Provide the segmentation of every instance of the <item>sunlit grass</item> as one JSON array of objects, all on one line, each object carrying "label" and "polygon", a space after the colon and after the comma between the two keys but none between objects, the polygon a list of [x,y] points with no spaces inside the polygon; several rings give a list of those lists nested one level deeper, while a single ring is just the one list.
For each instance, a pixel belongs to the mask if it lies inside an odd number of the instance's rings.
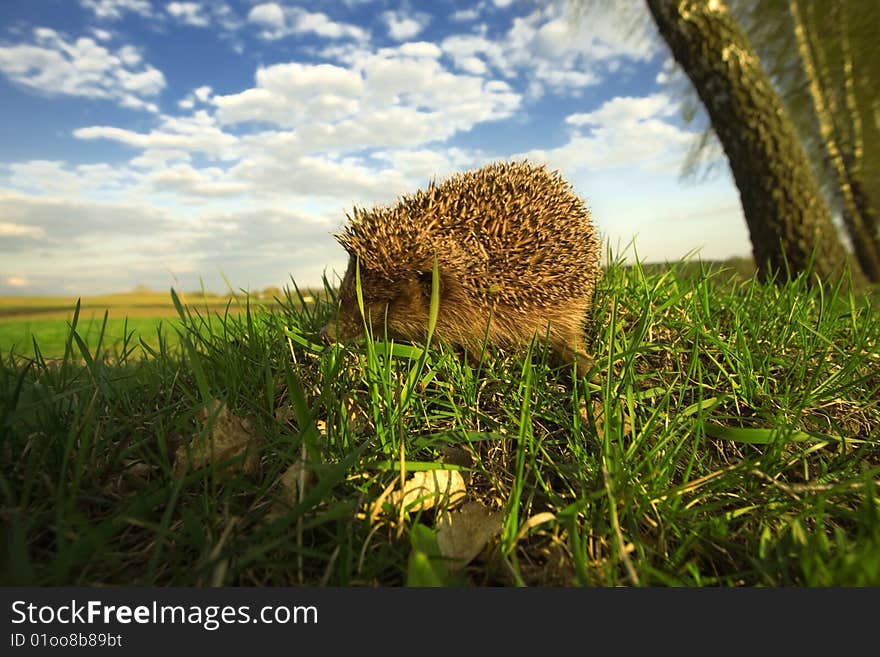
[{"label": "sunlit grass", "polygon": [[[179,317],[145,347],[133,333],[113,343],[109,326],[93,335],[78,318],[58,357],[6,358],[0,370],[0,446],[5,582],[42,584],[351,585],[464,582],[474,585],[880,585],[880,407],[880,318],[868,299],[834,287],[808,286],[803,279],[775,287],[696,267],[647,270],[611,263],[597,296],[588,338],[597,366],[587,379],[575,382],[571,368],[551,368],[543,345],[518,354],[489,349],[482,359],[438,347],[395,345],[379,340],[353,347],[320,345],[316,332],[332,313],[332,302],[303,303],[295,290],[273,311],[245,302],[237,314],[178,304]],[[400,476],[400,468],[457,467],[468,474],[468,498],[504,514],[500,533],[484,554],[453,578],[426,567],[435,549],[433,513],[369,515],[368,509]],[[239,459],[181,472],[174,454],[204,432],[202,410],[217,398],[254,433],[261,460],[254,473],[238,470]],[[301,497],[279,514],[279,477],[299,461],[310,475]],[[448,461],[450,448],[467,457],[467,466]]]},{"label": "sunlit grass", "polygon": [[[70,330],[68,319],[28,319],[0,321],[0,349],[7,353],[11,351],[20,355],[32,356],[34,339],[45,357],[57,358],[63,355]],[[152,347],[158,346],[157,333],[163,323],[176,343],[176,335],[171,327],[177,323],[174,317],[128,317],[123,319],[115,318],[108,320],[104,335],[111,347],[121,344],[125,337],[125,330],[129,331]],[[103,324],[103,317],[92,315],[81,320],[79,334],[91,347],[95,346]]]}]

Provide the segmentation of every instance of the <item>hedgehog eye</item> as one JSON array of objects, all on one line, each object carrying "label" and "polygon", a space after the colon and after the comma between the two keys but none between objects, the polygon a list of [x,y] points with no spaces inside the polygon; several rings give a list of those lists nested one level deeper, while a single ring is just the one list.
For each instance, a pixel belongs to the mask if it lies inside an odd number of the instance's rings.
[{"label": "hedgehog eye", "polygon": [[[418,272],[416,276],[419,285],[426,299],[430,299],[432,291],[433,269],[425,272]],[[442,287],[442,277],[440,281]]]}]

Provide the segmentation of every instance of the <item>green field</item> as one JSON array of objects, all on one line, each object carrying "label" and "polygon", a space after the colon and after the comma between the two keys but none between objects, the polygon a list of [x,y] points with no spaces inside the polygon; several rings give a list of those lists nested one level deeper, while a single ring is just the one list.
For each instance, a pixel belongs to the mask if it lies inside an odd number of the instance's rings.
[{"label": "green field", "polygon": [[[70,319],[39,319],[28,319],[0,320],[0,348],[5,353],[12,351],[18,355],[31,356],[34,352],[33,342],[36,341],[42,354],[46,357],[57,358],[63,355],[69,332]],[[140,339],[155,349],[158,345],[157,330],[164,322],[168,325],[163,331],[174,343],[178,339],[172,325],[177,323],[174,318],[147,317],[126,319],[108,319],[104,333],[104,339],[111,351],[122,343],[126,332],[133,334],[132,340],[136,345]],[[78,333],[92,349],[96,348],[103,326],[103,317],[91,314],[80,318],[78,326]]]},{"label": "green field", "polygon": [[[206,319],[190,305],[176,320],[181,331],[176,346],[163,342],[152,352],[107,354],[79,335],[46,335],[47,344],[71,344],[71,352],[55,359],[0,358],[0,511],[3,546],[0,585],[351,586],[401,585],[780,586],[880,585],[880,318],[875,297],[803,278],[775,285],[700,267],[640,268],[610,264],[597,291],[587,338],[596,365],[585,379],[575,380],[571,367],[555,367],[540,342],[526,350],[464,355],[439,344],[429,348],[378,341],[346,346],[316,344],[315,335],[334,310],[329,302],[280,304]],[[454,507],[447,489],[419,487],[414,498],[398,494],[403,472],[407,482],[458,478],[461,507]]]},{"label": "green field", "polygon": [[[159,346],[159,330],[171,346],[178,342],[179,316],[169,292],[135,292],[78,299],[66,297],[0,297],[0,353],[29,357],[34,355],[34,340],[45,358],[59,358],[64,354],[70,327],[78,301],[80,305],[77,328],[78,335],[93,349],[101,343],[111,354],[124,343],[136,346],[142,342],[154,350]],[[181,301],[204,316],[234,314],[243,312],[247,298],[232,298],[194,293],[189,295],[181,295]],[[259,308],[271,308],[277,304],[270,298],[263,300],[254,299],[250,302]],[[138,347],[134,354],[143,353]]]}]

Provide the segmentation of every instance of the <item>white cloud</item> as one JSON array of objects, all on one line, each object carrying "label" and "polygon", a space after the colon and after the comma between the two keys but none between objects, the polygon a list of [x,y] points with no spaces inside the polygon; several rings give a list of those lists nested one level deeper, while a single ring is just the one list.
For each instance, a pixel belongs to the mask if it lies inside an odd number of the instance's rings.
[{"label": "white cloud", "polygon": [[184,24],[199,27],[205,27],[209,25],[210,21],[208,17],[204,15],[203,8],[199,2],[171,2],[166,5],[166,12]]},{"label": "white cloud", "polygon": [[152,9],[149,0],[80,0],[80,5],[84,8],[93,12],[98,19],[117,20],[122,18],[125,13],[134,13],[146,17],[152,16]]},{"label": "white cloud", "polygon": [[256,87],[232,95],[215,95],[211,100],[218,107],[217,116],[223,123],[235,123],[251,121],[268,122],[283,126],[292,126],[298,124],[312,116],[322,116],[327,120],[334,120],[353,113],[358,107],[357,97],[363,93],[363,80],[359,74],[350,70],[328,64],[310,65],[294,63],[276,65],[258,70],[256,76]]},{"label": "white cloud", "polygon": [[283,7],[276,3],[262,3],[251,8],[247,18],[249,22],[262,26],[263,30],[259,33],[260,37],[266,40],[275,40],[296,34],[312,33],[324,38],[333,39],[353,39],[359,41],[365,41],[368,37],[368,33],[358,26],[346,23],[332,21],[326,14],[319,12],[310,12],[299,7]]},{"label": "white cloud", "polygon": [[120,60],[127,66],[134,67],[141,63],[142,57],[139,51],[134,47],[130,45],[126,45],[119,49],[117,54]]},{"label": "white cloud", "polygon": [[90,32],[100,41],[110,41],[113,37],[113,33],[107,30],[101,29],[102,28],[93,27]]},{"label": "white cloud", "polygon": [[[170,228],[171,224],[164,212],[139,204],[68,198],[54,195],[34,196],[0,188],[0,200],[7,222],[17,226],[16,237],[35,242],[42,248],[56,247],[69,249],[72,241],[77,243],[96,236],[103,237],[110,233],[116,237],[148,234]],[[3,239],[4,248],[9,246],[9,240]]]},{"label": "white cloud", "polygon": [[221,0],[175,1],[164,3],[164,14],[160,14],[156,17],[181,26],[201,28],[210,28],[216,36],[229,44],[234,51],[240,54],[244,52],[244,47],[241,37],[240,32],[244,22],[228,3]]},{"label": "white cloud", "polygon": [[192,222],[191,243],[186,246],[200,258],[212,258],[219,265],[233,255],[244,259],[253,258],[253,253],[260,253],[262,258],[278,259],[289,269],[292,250],[297,257],[305,256],[323,265],[320,256],[316,258],[314,252],[307,246],[321,240],[330,243],[333,223],[328,216],[269,205],[265,207],[229,212],[212,212],[201,215]]},{"label": "white cloud", "polygon": [[669,173],[678,171],[683,157],[693,138],[693,133],[682,130],[666,120],[676,112],[676,106],[670,98],[663,94],[656,94],[646,97],[617,97],[603,103],[596,111],[569,115],[565,123],[576,127],[567,143],[557,148],[548,150],[535,150],[522,154],[527,157],[554,164],[568,170],[619,170]]},{"label": "white cloud", "polygon": [[491,158],[483,153],[454,148],[443,149],[402,149],[376,152],[372,158],[387,163],[389,170],[403,172],[412,180],[410,190],[435,178],[439,180],[448,176],[455,172],[478,166],[484,162],[488,162]]},{"label": "white cloud", "polygon": [[133,92],[138,95],[152,96],[158,94],[165,84],[164,77],[161,72],[154,68],[148,68],[147,70],[136,72],[131,72],[124,69],[117,71],[116,76],[123,89]]},{"label": "white cloud", "polygon": [[284,11],[281,6],[275,3],[264,3],[252,7],[248,15],[248,21],[256,23],[275,30],[283,30],[285,26],[285,16]]},{"label": "white cloud", "polygon": [[157,96],[166,84],[162,72],[148,64],[142,65],[140,53],[133,46],[125,46],[114,52],[90,38],[82,37],[74,41],[68,41],[54,30],[47,28],[35,28],[34,43],[0,47],[0,70],[14,82],[49,95],[67,95],[111,99],[126,107],[156,112],[156,105],[145,99]]},{"label": "white cloud", "polygon": [[65,169],[64,163],[59,161],[43,160],[31,160],[23,162],[17,162],[7,165],[9,182],[13,185],[25,190],[58,195],[76,195],[82,191],[82,186],[78,176]]},{"label": "white cloud", "polygon": [[243,25],[242,21],[228,4],[219,0],[213,0],[209,2],[201,1],[169,2],[165,4],[165,12],[175,21],[182,25],[204,28],[210,27],[216,30],[220,37],[232,41],[234,49],[239,53],[243,49],[237,33]]},{"label": "white cloud", "polygon": [[27,192],[73,198],[84,196],[107,199],[130,190],[135,178],[128,169],[106,163],[84,164],[69,167],[65,162],[48,160],[30,160],[8,164],[4,167],[8,173],[5,177],[9,185]]},{"label": "white cloud", "polygon": [[172,192],[184,198],[225,197],[239,196],[249,192],[248,186],[241,182],[235,182],[227,180],[226,173],[223,169],[216,167],[205,167],[197,169],[186,163],[181,163],[171,166],[166,165],[160,169],[155,169],[149,174],[148,179],[155,190],[159,192]]},{"label": "white cloud", "polygon": [[480,13],[479,9],[475,8],[468,8],[470,9],[458,10],[450,14],[450,20],[458,22],[465,22],[474,20],[479,17]]},{"label": "white cloud", "polygon": [[80,139],[108,139],[141,149],[176,150],[192,153],[205,154],[220,160],[229,160],[237,158],[240,154],[237,148],[239,138],[223,131],[217,127],[213,118],[202,109],[192,115],[184,117],[163,116],[159,127],[146,134],[113,126],[92,126],[80,128],[74,131],[74,136]]},{"label": "white cloud", "polygon": [[576,126],[612,124],[632,124],[658,117],[669,117],[677,113],[677,105],[673,103],[669,97],[662,93],[658,93],[645,97],[616,97],[606,102],[599,108],[593,112],[572,114],[565,118],[566,123]]},{"label": "white cloud", "polygon": [[195,89],[178,102],[178,106],[183,109],[188,110],[194,109],[197,103],[205,104],[209,101],[212,91],[212,86],[204,85]]},{"label": "white cloud", "polygon": [[537,71],[540,81],[558,90],[563,89],[567,90],[580,88],[598,84],[601,78],[595,73],[588,71],[566,70],[556,70],[551,67],[539,67]]},{"label": "white cloud", "polygon": [[389,35],[392,39],[399,41],[406,41],[411,39],[420,33],[427,25],[430,20],[430,15],[419,13],[408,15],[403,12],[387,11],[382,13],[381,17],[387,27]]},{"label": "white cloud", "polygon": [[209,212],[198,217],[194,222],[180,250],[189,254],[192,273],[182,278],[191,281],[189,289],[198,288],[199,277],[204,277],[208,289],[226,289],[219,273],[225,273],[237,288],[262,289],[269,285],[289,285],[291,274],[295,272],[297,283],[309,285],[320,285],[323,272],[343,271],[348,257],[336,243],[331,234],[337,227],[341,212],[328,213],[293,210],[285,206],[267,205],[244,210]]},{"label": "white cloud", "polygon": [[189,162],[191,157],[187,151],[171,149],[149,148],[130,161],[131,165],[139,169],[166,169],[178,162]]},{"label": "white cloud", "polygon": [[[106,202],[57,196],[34,196],[0,188],[0,202],[9,220],[0,224],[0,293],[56,294],[62,290],[80,295],[131,289],[141,283],[158,290],[173,285],[178,291],[199,289],[202,280],[210,290],[225,291],[224,275],[238,287],[256,289],[289,283],[290,274],[295,271],[298,281],[318,285],[327,266],[342,271],[346,257],[331,236],[343,214],[338,210],[292,210],[289,205],[256,204],[246,209],[206,209],[188,217],[140,203]],[[63,262],[63,273],[60,277],[45,266],[47,261]]]},{"label": "white cloud", "polygon": [[282,198],[291,194],[337,201],[340,208],[350,204],[359,198],[388,200],[407,189],[407,177],[401,173],[387,169],[377,169],[357,158],[337,158],[327,155],[299,155],[292,163],[279,160],[272,152],[258,155],[243,161],[231,171],[233,176],[270,195]]},{"label": "white cloud", "polygon": [[217,107],[217,118],[225,125],[252,121],[297,129],[285,139],[271,138],[275,144],[300,153],[310,153],[326,149],[356,152],[360,149],[393,146],[415,146],[436,140],[441,141],[480,122],[508,117],[518,108],[521,99],[506,82],[487,81],[481,77],[450,73],[439,61],[441,51],[434,44],[417,42],[364,54],[347,67],[324,64],[287,63],[260,69],[256,76],[256,86],[236,94],[213,96],[211,100]]},{"label": "white cloud", "polygon": [[[0,239],[1,264],[0,291],[13,294],[57,294],[62,291],[78,295],[129,289],[144,281],[142,271],[149,270],[153,275],[146,281],[161,289],[171,283],[168,266],[180,257],[173,246],[181,239],[181,225],[171,221],[169,212],[138,202],[112,202],[52,195],[34,196],[0,188],[0,204],[9,220],[18,227],[15,235]],[[56,269],[47,263],[60,263]]]},{"label": "white cloud", "polygon": [[359,40],[367,39],[367,33],[359,27],[353,25],[331,21],[324,13],[312,13],[295,7],[291,12],[294,19],[293,31],[297,33],[311,32],[323,37],[336,39],[341,38],[353,38]]},{"label": "white cloud", "polygon": [[[578,94],[586,87],[594,85],[619,67],[621,61],[645,61],[655,54],[657,42],[651,35],[649,18],[644,8],[633,5],[596,5],[580,16],[567,2],[553,1],[527,15],[514,17],[510,28],[502,38],[488,38],[485,25],[477,33],[449,35],[441,43],[442,48],[460,70],[477,73],[484,67],[495,71],[508,78],[523,76],[531,97],[541,96],[548,87],[558,94]],[[620,13],[628,14],[627,20],[620,20]]]},{"label": "white cloud", "polygon": [[[127,169],[146,198],[149,192],[185,205],[239,198],[276,198],[294,207],[317,200],[338,209],[356,202],[387,202],[427,181],[428,174],[465,167],[470,160],[463,154],[432,156],[435,145],[481,122],[510,117],[520,104],[520,97],[506,82],[450,72],[441,64],[442,51],[432,43],[413,42],[369,52],[346,66],[292,62],[258,69],[254,86],[235,94],[215,95],[209,87],[196,89],[183,99],[204,106],[188,116],[161,116],[153,130],[140,131],[109,125],[86,126],[73,131],[79,139],[109,139],[140,150]],[[46,174],[59,182],[66,180],[65,171]],[[244,123],[258,124],[242,131],[239,126]]]},{"label": "white cloud", "polygon": [[[223,31],[226,36],[232,35],[241,29],[244,23],[227,3],[219,0],[213,0],[205,6],[209,9],[214,24],[218,25]],[[240,44],[236,44],[236,48],[240,47]]]},{"label": "white cloud", "polygon": [[484,75],[488,72],[488,68],[484,61],[475,56],[468,56],[459,59],[457,62],[458,66],[465,72],[480,76]]},{"label": "white cloud", "polygon": [[426,58],[439,59],[442,55],[442,50],[436,45],[430,42],[411,42],[403,44],[394,49],[383,49],[378,52],[383,56],[402,56],[418,58],[422,57]]},{"label": "white cloud", "polygon": [[28,279],[21,276],[11,275],[6,277],[5,278],[5,285],[11,288],[21,288],[27,286],[29,283]]},{"label": "white cloud", "polygon": [[197,88],[193,91],[194,96],[201,102],[207,102],[212,92],[212,86],[204,85]]},{"label": "white cloud", "polygon": [[449,56],[458,67],[464,70],[473,70],[476,66],[475,62],[479,62],[486,69],[484,59],[489,61],[506,76],[513,76],[513,69],[507,66],[503,43],[490,40],[482,35],[470,35],[455,35],[445,38],[441,43],[442,50]]},{"label": "white cloud", "polygon": [[8,238],[11,237],[28,237],[34,239],[43,239],[46,235],[46,230],[38,226],[31,226],[9,222],[0,222],[0,237]]}]

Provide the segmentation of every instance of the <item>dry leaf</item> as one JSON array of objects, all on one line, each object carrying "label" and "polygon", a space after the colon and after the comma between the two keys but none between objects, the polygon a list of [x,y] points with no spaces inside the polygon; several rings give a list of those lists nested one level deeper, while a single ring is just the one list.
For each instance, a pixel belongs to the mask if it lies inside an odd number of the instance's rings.
[{"label": "dry leaf", "polygon": [[[269,515],[277,515],[294,507],[302,500],[305,494],[305,490],[313,478],[313,472],[306,465],[307,451],[304,443],[301,447],[300,457],[292,463],[282,475],[277,480],[279,491],[278,500]],[[319,433],[319,440],[326,441],[326,422],[322,420],[317,420],[315,425]]]},{"label": "dry leaf", "polygon": [[503,513],[499,511],[492,511],[478,502],[468,502],[458,512],[444,513],[438,521],[436,531],[437,542],[443,556],[450,560],[450,567],[457,569],[463,568],[480,553],[489,541],[501,532]]},{"label": "dry leaf", "polygon": [[278,478],[278,499],[274,504],[269,514],[270,520],[288,511],[297,505],[302,499],[305,493],[305,489],[311,481],[312,472],[308,469],[303,461],[297,460],[289,466],[285,472]]},{"label": "dry leaf", "polygon": [[539,525],[556,520],[556,516],[552,513],[548,512],[543,512],[532,516],[521,526],[515,538],[514,543],[518,542],[527,535],[530,529]]},{"label": "dry leaf", "polygon": [[254,474],[259,464],[259,456],[257,448],[257,438],[251,423],[230,413],[223,403],[214,399],[200,412],[200,418],[210,429],[199,433],[189,445],[181,445],[175,452],[175,473],[179,476],[193,469],[199,468],[211,463],[223,462],[243,454],[244,458],[230,466],[247,474]]},{"label": "dry leaf", "polygon": [[395,491],[388,496],[388,501],[395,507],[401,503],[410,512],[424,511],[437,506],[452,508],[463,501],[466,491],[464,480],[460,472],[453,470],[445,470],[438,469],[416,472],[408,478],[402,491]]}]

